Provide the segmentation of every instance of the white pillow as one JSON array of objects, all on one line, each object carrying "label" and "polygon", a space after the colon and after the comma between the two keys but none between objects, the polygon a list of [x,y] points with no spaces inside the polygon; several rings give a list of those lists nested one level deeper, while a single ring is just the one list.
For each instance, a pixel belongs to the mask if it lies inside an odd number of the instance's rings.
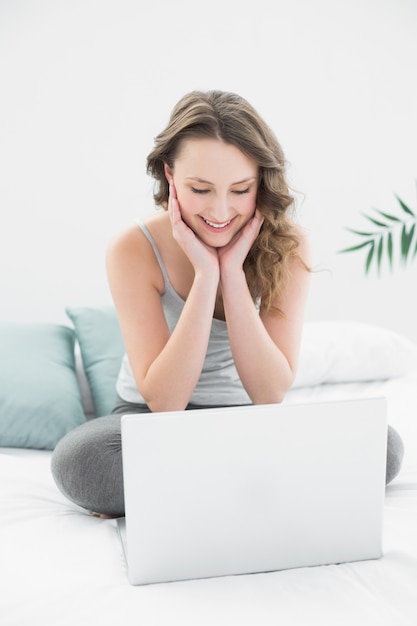
[{"label": "white pillow", "polygon": [[359,322],[345,321],[315,321],[305,323],[304,327],[297,374],[292,388],[311,386],[326,383],[338,383],[383,380],[400,377],[417,368],[417,344],[397,333],[382,327]]}]

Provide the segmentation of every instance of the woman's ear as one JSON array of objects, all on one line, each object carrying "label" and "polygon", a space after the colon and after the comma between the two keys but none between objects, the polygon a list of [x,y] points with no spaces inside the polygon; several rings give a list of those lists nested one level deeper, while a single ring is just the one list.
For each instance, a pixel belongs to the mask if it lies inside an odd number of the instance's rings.
[{"label": "woman's ear", "polygon": [[172,170],[167,163],[164,163],[164,172],[168,183],[171,183],[173,178],[173,172]]}]

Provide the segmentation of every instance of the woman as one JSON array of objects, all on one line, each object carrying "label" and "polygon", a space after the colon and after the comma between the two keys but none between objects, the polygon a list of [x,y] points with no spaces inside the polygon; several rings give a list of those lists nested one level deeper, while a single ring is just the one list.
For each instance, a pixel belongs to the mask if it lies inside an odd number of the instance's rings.
[{"label": "woman", "polygon": [[[252,108],[242,99],[227,93],[213,92],[208,94],[192,93],[183,98],[175,109],[167,129],[157,137],[155,150],[148,156],[148,170],[157,181],[155,203],[167,209],[147,217],[144,226],[130,228],[111,244],[107,259],[109,281],[128,354],[118,384],[119,395],[125,400],[145,403],[151,411],[182,410],[191,402],[198,405],[265,403],[280,402],[294,379],[309,277],[306,239],[286,214],[292,202],[284,176],[284,158],[276,139]],[[222,340],[218,352],[208,348],[211,331]],[[220,386],[217,371],[228,366],[228,378]],[[231,353],[226,354],[227,329]],[[213,365],[204,368],[207,357]]]},{"label": "woman", "polygon": [[62,491],[81,506],[106,515],[122,515],[124,511],[120,433],[120,415],[127,413],[166,411],[212,406],[280,403],[294,380],[309,282],[309,249],[306,235],[291,219],[289,213],[293,203],[285,178],[285,162],[282,150],[273,133],[247,101],[235,94],[212,91],[191,93],[182,98],[173,111],[167,127],[157,138],[147,163],[148,171],[156,181],[155,204],[165,210],[155,212],[117,237],[109,247],[107,257],[108,279],[118,315],[126,349],[117,384],[119,401],[111,416],[91,421],[68,434],[58,445],[54,453],[52,467],[55,478]]}]

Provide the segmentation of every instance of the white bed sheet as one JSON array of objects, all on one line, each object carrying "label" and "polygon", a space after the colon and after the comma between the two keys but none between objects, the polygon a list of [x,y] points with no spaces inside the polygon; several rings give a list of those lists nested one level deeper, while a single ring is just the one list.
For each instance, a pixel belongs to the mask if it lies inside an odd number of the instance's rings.
[{"label": "white bed sheet", "polygon": [[124,626],[189,626],[263,626],[364,625],[416,626],[417,617],[417,375],[384,383],[321,386],[313,389],[300,389],[290,393],[287,402],[293,402],[358,395],[383,394],[388,398],[389,422],[400,431],[405,443],[406,453],[402,472],[387,489],[384,528],[384,555],[380,560],[258,574],[134,587],[129,585],[115,520],[96,519],[69,502],[57,491],[49,470],[51,452],[11,449],[0,449],[0,546],[1,570],[0,623],[4,626],[82,626],[120,624]]}]

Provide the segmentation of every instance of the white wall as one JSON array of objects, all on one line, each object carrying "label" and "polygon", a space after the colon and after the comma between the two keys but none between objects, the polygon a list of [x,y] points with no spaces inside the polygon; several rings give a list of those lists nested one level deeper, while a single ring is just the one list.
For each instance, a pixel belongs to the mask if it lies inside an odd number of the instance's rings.
[{"label": "white wall", "polygon": [[360,213],[374,206],[386,210],[395,209],[394,191],[416,209],[417,166],[417,30],[417,2],[413,0],[259,0],[255,3],[221,0],[200,3],[190,0],[152,0],[147,7],[139,0],[0,0],[0,319],[66,322],[64,306],[110,304],[103,259],[108,239],[138,216],[152,210],[152,183],[143,170],[154,136],[162,129],[175,102],[188,90],[218,88],[238,92],[250,100],[276,131],[290,162],[290,182],[305,195],[297,215],[311,233],[315,268],[327,270],[314,273],[308,319],[357,319],[389,326],[417,340],[415,287],[417,274],[417,259],[408,269],[363,277],[363,254],[340,255],[336,252],[354,241],[343,228],[364,226]]}]

